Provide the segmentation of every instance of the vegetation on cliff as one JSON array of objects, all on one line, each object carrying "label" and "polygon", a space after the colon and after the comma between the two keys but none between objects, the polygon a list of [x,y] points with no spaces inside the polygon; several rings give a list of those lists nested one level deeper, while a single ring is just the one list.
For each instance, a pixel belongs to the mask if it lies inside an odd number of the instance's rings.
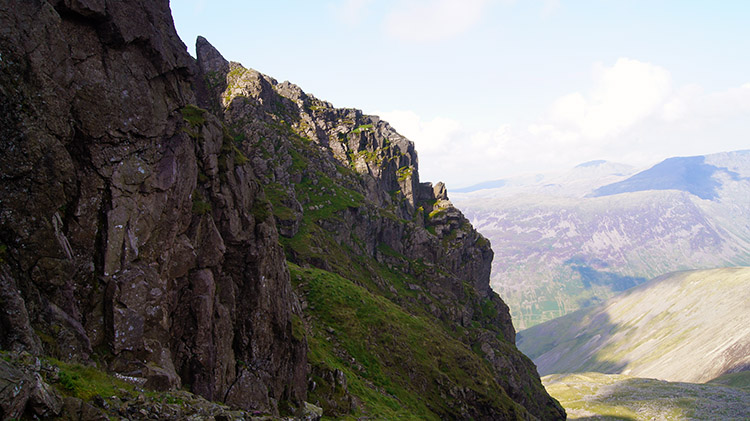
[{"label": "vegetation on cliff", "polygon": [[[287,82],[281,83],[239,64],[227,62],[205,39],[197,40],[198,62],[208,89],[200,104],[222,116],[230,136],[247,155],[264,187],[291,270],[296,294],[301,300],[314,385],[307,398],[332,415],[400,416],[469,418],[526,417],[554,418],[563,416],[559,406],[546,395],[529,360],[514,348],[515,336],[505,304],[489,289],[489,270],[492,254],[489,244],[451,204],[442,184],[420,183],[414,145],[377,117],[362,114],[359,110],[337,109]],[[209,84],[224,74],[227,84]]]},{"label": "vegetation on cliff", "polygon": [[[332,416],[493,419],[563,419],[564,411],[545,391],[533,364],[517,350],[507,305],[489,288],[490,245],[449,201],[443,184],[420,183],[415,146],[385,122],[354,109],[337,109],[295,87],[225,60],[205,39],[198,39],[198,61],[188,56],[172,25],[167,1],[33,2],[14,0],[0,12],[0,85],[2,118],[0,152],[0,347],[12,353],[5,379],[23,379],[19,392],[2,403],[3,414],[26,414],[47,397],[38,416],[67,415],[59,394],[42,392],[57,384],[75,414],[178,418],[190,415],[228,417],[223,406],[242,411],[236,417],[318,416],[313,403]],[[88,384],[107,384],[106,370],[150,390],[184,391],[189,398],[221,403],[209,413],[172,412],[173,406],[150,406],[140,415],[108,409],[111,389],[131,400],[127,387],[88,389]],[[18,362],[26,356],[55,358],[58,377],[40,375],[41,365]]]}]

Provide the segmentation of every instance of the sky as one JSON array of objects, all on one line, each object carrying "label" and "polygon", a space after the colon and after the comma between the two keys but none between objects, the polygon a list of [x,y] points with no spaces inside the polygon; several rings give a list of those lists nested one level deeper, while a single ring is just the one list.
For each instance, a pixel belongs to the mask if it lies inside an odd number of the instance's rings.
[{"label": "sky", "polygon": [[669,157],[699,155],[750,148],[750,0],[710,0],[270,0],[170,0],[176,29],[193,57],[195,38],[202,34],[227,58],[280,80],[295,83],[306,92],[339,107],[356,108],[381,117],[416,144],[421,181],[444,181],[450,190],[489,180],[570,169],[580,163],[599,159],[645,167]]}]

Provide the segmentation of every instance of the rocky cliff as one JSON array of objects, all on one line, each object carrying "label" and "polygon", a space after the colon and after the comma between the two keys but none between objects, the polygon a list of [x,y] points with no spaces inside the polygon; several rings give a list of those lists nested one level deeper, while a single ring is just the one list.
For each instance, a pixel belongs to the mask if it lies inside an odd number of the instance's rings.
[{"label": "rocky cliff", "polygon": [[[205,39],[198,39],[197,60],[191,58],[174,31],[167,1],[115,1],[103,0],[13,1],[0,11],[0,148],[0,305],[0,338],[2,349],[97,366],[157,390],[186,389],[205,398],[245,410],[275,415],[300,409],[307,398],[333,415],[358,414],[382,415],[397,402],[404,414],[461,418],[562,418],[565,414],[543,389],[533,364],[516,349],[507,306],[488,288],[492,249],[450,202],[442,184],[420,183],[414,146],[382,120],[351,109],[336,109],[295,87],[226,61]],[[425,402],[409,401],[424,392]]]}]

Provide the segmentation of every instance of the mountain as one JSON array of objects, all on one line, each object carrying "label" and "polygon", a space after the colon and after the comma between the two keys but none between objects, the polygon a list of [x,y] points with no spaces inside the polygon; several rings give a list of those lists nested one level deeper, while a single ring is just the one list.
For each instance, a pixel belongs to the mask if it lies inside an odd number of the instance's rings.
[{"label": "mountain", "polygon": [[623,180],[637,172],[637,168],[629,165],[600,160],[580,164],[566,172],[557,172],[541,174],[533,174],[516,176],[505,179],[489,181],[458,189],[452,189],[452,195],[459,203],[473,198],[506,197],[521,194],[533,194],[570,197],[583,197],[598,187]]},{"label": "mountain", "polygon": [[[508,307],[488,285],[493,253],[488,242],[450,201],[444,185],[420,182],[414,145],[386,122],[355,109],[337,109],[288,82],[281,82],[226,59],[202,37],[196,41],[197,60],[190,57],[174,29],[167,0],[12,1],[0,10],[0,179],[0,350],[0,417],[133,418],[185,419],[189,416],[222,418],[339,417],[447,419],[565,419],[564,410],[545,392],[533,363],[517,350]],[[185,407],[211,401],[214,405],[190,414]],[[122,380],[138,387],[128,392]]]},{"label": "mountain", "polygon": [[738,151],[690,158],[673,158],[640,172],[599,162],[584,164],[563,175],[552,176],[557,182],[542,181],[513,188],[505,187],[454,196],[454,200],[474,226],[490,240],[495,254],[503,257],[493,262],[491,280],[493,288],[501,294],[510,307],[515,326],[522,329],[602,301],[649,279],[671,271],[750,264],[750,151]]},{"label": "mountain", "polygon": [[557,373],[600,372],[683,382],[706,382],[726,374],[750,370],[750,291],[747,287],[750,282],[750,267],[678,272],[660,277],[634,288],[603,303],[532,327],[519,333],[517,346],[533,359],[542,375]]},{"label": "mountain", "polygon": [[505,186],[508,182],[505,180],[494,180],[480,183],[470,186],[453,190],[453,192],[458,193],[468,193],[480,190],[499,188]]},{"label": "mountain", "polygon": [[718,189],[722,184],[717,178],[722,175],[736,181],[741,179],[739,174],[725,167],[719,167],[706,163],[706,156],[697,156],[693,157],[679,157],[667,159],[647,170],[634,175],[625,180],[597,188],[593,193],[593,197],[606,196],[623,193],[652,190],[676,190],[688,192],[702,199],[710,200],[718,198]]}]

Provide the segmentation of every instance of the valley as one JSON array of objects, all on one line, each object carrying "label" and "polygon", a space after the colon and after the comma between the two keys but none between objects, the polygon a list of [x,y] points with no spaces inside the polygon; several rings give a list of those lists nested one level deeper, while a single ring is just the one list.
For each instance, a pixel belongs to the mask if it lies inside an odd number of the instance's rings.
[{"label": "valley", "polygon": [[509,303],[520,349],[535,362],[546,389],[565,407],[569,419],[686,420],[724,419],[738,420],[750,417],[750,376],[750,267],[750,234],[750,150],[710,155],[669,159],[646,169],[600,161],[587,162],[565,173],[510,178],[461,189],[453,197],[471,221],[489,239],[498,258],[493,263],[491,285]]},{"label": "valley", "polygon": [[541,375],[557,373],[596,372],[656,378],[669,381],[706,382],[722,375],[750,368],[750,293],[750,268],[725,268],[719,269],[678,272],[663,276],[627,291],[599,305],[581,310],[519,332],[518,343],[523,352],[534,360]]},{"label": "valley", "polygon": [[542,380],[549,392],[558,399],[566,409],[569,420],[605,420],[609,419],[626,420],[708,420],[712,419],[731,420],[742,420],[750,417],[750,389],[728,386],[714,382],[702,384],[667,381],[621,375],[586,372],[582,373],[544,376]]},{"label": "valley", "polygon": [[[601,160],[586,162],[564,172],[491,180],[449,192],[444,182],[423,180],[415,143],[378,115],[336,105],[225,56],[203,36],[196,37],[193,57],[177,32],[169,0],[11,0],[0,9],[0,420],[533,420],[596,419],[750,419],[750,150],[667,159],[645,168]],[[342,82],[340,62],[334,72],[322,65],[343,58],[352,63],[356,52],[343,46],[351,37],[372,61],[359,63],[373,72],[346,90],[364,95],[389,77],[374,70],[377,62],[394,69],[392,83],[405,79],[405,58],[386,46],[350,36],[351,25],[324,55],[325,14],[226,43],[256,52],[269,47],[288,66]],[[513,130],[496,130],[490,135],[467,135],[460,123],[436,115],[432,123],[414,125],[435,131],[431,152],[452,143],[454,134],[477,145],[505,147]],[[442,74],[431,105],[467,107],[452,94]],[[420,90],[383,91],[395,108],[421,98]],[[315,31],[315,60],[303,60],[299,47]],[[439,2],[450,15],[471,2]],[[265,10],[256,6],[249,15],[256,31]],[[623,58],[626,74],[645,66]],[[462,95],[484,90],[453,83]],[[375,6],[378,2],[344,2],[353,7]],[[485,2],[469,10],[479,20]],[[280,46],[288,34],[295,48]]]},{"label": "valley", "polygon": [[750,415],[750,329],[750,267],[736,267],[671,273],[644,283],[602,303],[535,326],[518,333],[518,347],[535,361],[547,390],[564,406],[570,419],[666,419],[672,420],[745,419]]},{"label": "valley", "polygon": [[600,302],[649,279],[673,271],[750,264],[750,151],[739,151],[702,157],[674,158],[641,171],[624,165],[601,162],[583,164],[564,174],[509,179],[499,187],[470,189],[454,196],[454,202],[463,209],[469,220],[489,239],[496,254],[504,257],[493,262],[491,281],[493,287],[509,304],[515,327],[520,330]]}]

